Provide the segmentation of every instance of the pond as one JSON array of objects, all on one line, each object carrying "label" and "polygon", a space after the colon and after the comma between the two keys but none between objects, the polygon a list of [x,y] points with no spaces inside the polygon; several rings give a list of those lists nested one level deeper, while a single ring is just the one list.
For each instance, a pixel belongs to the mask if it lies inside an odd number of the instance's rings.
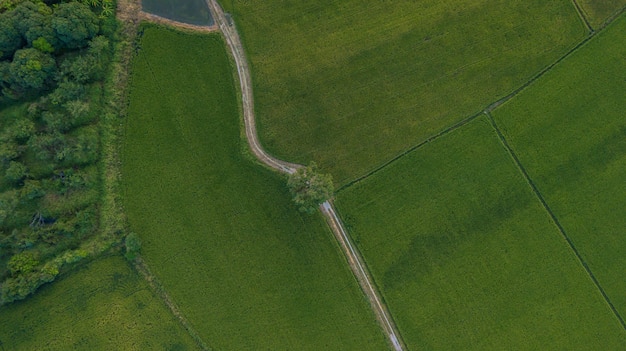
[{"label": "pond", "polygon": [[210,26],[214,24],[213,18],[205,0],[142,0],[142,10],[145,12],[169,19],[180,22],[195,25],[199,25]]}]

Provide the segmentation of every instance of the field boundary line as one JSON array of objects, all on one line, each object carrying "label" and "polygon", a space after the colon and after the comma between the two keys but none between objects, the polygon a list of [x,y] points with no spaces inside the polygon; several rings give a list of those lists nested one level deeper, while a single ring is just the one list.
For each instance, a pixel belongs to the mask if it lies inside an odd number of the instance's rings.
[{"label": "field boundary line", "polygon": [[613,22],[619,17],[626,12],[626,6],[623,6],[623,7],[619,9],[616,11],[604,21],[602,25],[599,26],[598,30],[601,30],[605,28]]},{"label": "field boundary line", "polygon": [[[261,163],[283,174],[292,174],[303,165],[280,160],[268,154],[263,148],[258,138],[254,113],[254,106],[251,75],[244,49],[235,25],[231,18],[226,16],[223,10],[216,0],[205,0],[212,12],[215,20],[233,57],[239,78],[243,117],[246,138],[251,151]],[[338,241],[353,273],[363,292],[366,296],[381,328],[387,337],[390,344],[395,351],[404,351],[405,347],[400,337],[394,322],[369,276],[366,272],[366,265],[357,250],[349,242],[347,232],[339,219],[331,202],[327,201],[320,205],[320,210],[325,217],[331,230]]]},{"label": "field boundary line", "polygon": [[577,13],[590,33],[592,33],[595,31],[588,19],[586,14],[584,10],[579,4],[577,0],[572,0],[572,3],[575,8]]},{"label": "field boundary line", "polygon": [[569,236],[539,190],[516,154],[497,125],[490,112],[484,112],[498,137],[502,145],[511,157],[533,192],[556,226],[562,236],[598,290],[624,330],[626,331],[626,323],[611,301],[609,297],[578,250]]},{"label": "field boundary line", "polygon": [[[385,162],[363,175],[339,187],[338,192],[342,191],[351,186],[366,179],[370,176],[378,172],[387,166],[428,143],[433,141],[440,137],[445,135],[463,126],[485,113],[488,113],[510,100],[531,85],[537,80],[550,71],[556,66],[584,45],[600,31],[593,31],[584,38],[560,57],[550,64],[541,70],[520,86],[507,95],[494,102],[490,103],[486,108],[468,117],[459,121],[437,133],[423,140],[398,154],[389,160]],[[625,7],[620,13],[626,11]],[[604,29],[606,25],[601,28]],[[618,17],[617,15],[613,20]]]},{"label": "field boundary line", "polygon": [[149,269],[145,262],[141,257],[138,257],[134,260],[133,265],[137,271],[141,274],[148,283],[152,289],[159,297],[177,320],[193,339],[200,348],[204,351],[212,351],[212,349],[207,346],[202,339],[188,321],[179,308],[169,295],[163,286],[154,274]]},{"label": "field boundary line", "polygon": [[355,184],[360,182],[377,173],[396,161],[419,148],[469,123],[483,114],[482,110],[481,112],[466,118],[423,140],[417,144],[407,149],[363,175],[343,185],[337,189],[337,193],[338,193]]}]

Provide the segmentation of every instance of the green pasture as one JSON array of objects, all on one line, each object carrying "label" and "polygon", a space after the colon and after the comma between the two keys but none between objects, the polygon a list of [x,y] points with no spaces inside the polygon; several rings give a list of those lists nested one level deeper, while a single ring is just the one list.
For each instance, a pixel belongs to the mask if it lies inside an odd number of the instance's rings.
[{"label": "green pasture", "polygon": [[174,351],[197,350],[196,345],[189,335],[178,323],[165,306],[152,292],[143,278],[133,271],[120,256],[100,259],[40,289],[36,295],[25,300],[0,308],[0,350],[28,351],[37,350],[137,350],[153,350]]},{"label": "green pasture", "polygon": [[494,115],[504,134],[541,193],[622,316],[626,316],[626,282],[623,275],[626,270],[626,248],[624,244],[626,223],[624,212],[626,208],[626,128],[624,91],[626,91],[626,42],[623,37],[626,30],[626,18],[622,17],[530,88],[497,110]]},{"label": "green pasture", "polygon": [[339,193],[336,203],[341,215],[367,262],[410,350],[617,350],[626,348],[626,334],[543,208],[484,117],[480,118],[408,154],[375,174]]},{"label": "green pasture", "polygon": [[310,216],[299,214],[290,199],[284,179],[256,164],[244,155],[245,142],[241,134],[237,97],[231,65],[220,35],[189,35],[158,27],[149,27],[144,31],[139,54],[134,60],[128,121],[123,149],[123,166],[124,202],[130,226],[143,240],[142,255],[204,341],[215,350],[383,350],[387,348],[384,338],[334,239],[319,215]]},{"label": "green pasture", "polygon": [[141,4],[143,11],[176,21],[196,25],[213,25],[214,23],[211,13],[205,0],[142,0]]},{"label": "green pasture", "polygon": [[615,15],[623,8],[626,6],[626,0],[578,0],[581,7],[593,27],[597,28],[605,23],[606,20]]},{"label": "green pasture", "polygon": [[232,13],[241,33],[252,70],[261,140],[269,152],[281,158],[302,163],[314,160],[324,169],[332,173],[337,183],[342,184],[367,172],[430,136],[465,118],[475,114],[514,90],[585,37],[586,31],[570,0],[505,0],[495,1],[479,0],[373,1],[351,0],[292,1],[282,0],[253,1],[245,0],[225,0],[223,6]]}]

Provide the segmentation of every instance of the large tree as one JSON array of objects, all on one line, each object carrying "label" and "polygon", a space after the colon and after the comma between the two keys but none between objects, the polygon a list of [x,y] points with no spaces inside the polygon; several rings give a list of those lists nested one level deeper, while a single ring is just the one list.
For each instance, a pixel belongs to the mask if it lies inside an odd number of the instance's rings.
[{"label": "large tree", "polygon": [[88,42],[92,38],[98,33],[99,29],[97,16],[91,11],[89,7],[78,2],[60,3],[55,10],[52,19],[52,26],[58,39],[63,47],[71,49],[79,48],[87,46]]},{"label": "large tree", "polygon": [[23,46],[23,38],[15,27],[12,19],[8,15],[2,14],[0,17],[0,60],[6,58],[12,57],[13,53],[17,50]]},{"label": "large tree", "polygon": [[298,205],[300,211],[307,213],[313,213],[320,204],[329,199],[333,193],[333,182],[330,174],[320,174],[316,165],[313,161],[309,166],[300,168],[294,173],[289,176],[288,183],[288,187],[293,197],[294,202]]},{"label": "large tree", "polygon": [[45,87],[47,83],[51,81],[54,72],[56,72],[56,62],[52,56],[33,48],[28,48],[16,51],[12,62],[9,68],[12,89],[25,92],[33,90],[40,90]]}]

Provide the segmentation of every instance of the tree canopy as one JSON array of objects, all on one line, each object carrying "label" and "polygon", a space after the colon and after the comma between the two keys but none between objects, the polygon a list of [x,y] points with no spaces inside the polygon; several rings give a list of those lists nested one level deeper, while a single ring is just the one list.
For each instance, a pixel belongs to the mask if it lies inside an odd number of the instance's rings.
[{"label": "tree canopy", "polygon": [[[98,235],[99,187],[100,130],[99,119],[104,103],[102,85],[92,83],[103,80],[111,59],[114,15],[104,16],[103,10],[70,0],[32,0],[0,0],[0,113],[3,117],[0,130],[0,305],[24,298],[40,286],[55,279],[60,269],[100,250],[98,245],[88,245],[87,250],[81,249],[84,242]],[[100,30],[100,20],[109,25],[107,30]],[[12,112],[4,114],[4,107],[10,108]]]},{"label": "tree canopy", "polygon": [[299,168],[296,172],[290,175],[287,184],[295,202],[300,211],[307,213],[313,213],[320,204],[331,198],[334,191],[332,176],[329,174],[323,174],[319,173],[317,165],[313,162],[306,167]]}]

